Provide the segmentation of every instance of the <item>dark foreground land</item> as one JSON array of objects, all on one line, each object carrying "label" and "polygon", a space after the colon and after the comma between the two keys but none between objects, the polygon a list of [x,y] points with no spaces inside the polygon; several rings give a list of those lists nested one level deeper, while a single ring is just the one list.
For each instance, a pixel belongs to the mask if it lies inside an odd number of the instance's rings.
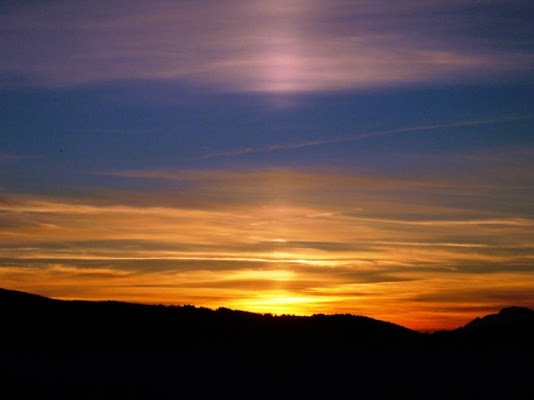
[{"label": "dark foreground land", "polygon": [[274,398],[333,398],[382,399],[399,398],[498,399],[534,399],[534,310],[513,307],[475,321],[457,330],[432,334],[421,334],[396,325],[363,317],[344,315],[301,317],[275,317],[222,309],[215,311],[190,306],[180,307],[151,306],[114,302],[59,301],[24,293],[0,289],[0,399],[54,399],[61,398],[84,399]]}]

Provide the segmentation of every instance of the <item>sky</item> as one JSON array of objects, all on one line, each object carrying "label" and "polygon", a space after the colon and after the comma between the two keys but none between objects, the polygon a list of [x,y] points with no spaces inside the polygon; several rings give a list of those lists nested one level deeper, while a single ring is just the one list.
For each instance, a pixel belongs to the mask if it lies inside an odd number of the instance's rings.
[{"label": "sky", "polygon": [[534,307],[534,2],[519,0],[204,0],[200,1],[140,0],[5,0],[0,3],[0,286],[62,299],[113,300],[160,304],[188,304],[212,308],[225,307],[264,313],[302,315],[344,313],[369,316],[423,331],[454,328],[510,305]]}]

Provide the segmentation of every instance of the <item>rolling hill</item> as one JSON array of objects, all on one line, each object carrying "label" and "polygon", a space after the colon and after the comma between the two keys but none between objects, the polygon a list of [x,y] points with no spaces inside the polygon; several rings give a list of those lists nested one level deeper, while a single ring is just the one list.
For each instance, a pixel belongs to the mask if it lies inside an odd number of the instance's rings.
[{"label": "rolling hill", "polygon": [[424,334],[393,324],[361,316],[343,315],[317,315],[309,317],[263,315],[226,309],[212,310],[190,306],[156,306],[114,302],[60,301],[25,293],[0,289],[0,313],[2,320],[0,339],[0,397],[5,398],[205,398],[297,398],[310,397],[339,398],[350,397],[373,398],[534,398],[534,344],[534,310],[514,307],[505,309],[498,314],[477,319],[454,331]]}]

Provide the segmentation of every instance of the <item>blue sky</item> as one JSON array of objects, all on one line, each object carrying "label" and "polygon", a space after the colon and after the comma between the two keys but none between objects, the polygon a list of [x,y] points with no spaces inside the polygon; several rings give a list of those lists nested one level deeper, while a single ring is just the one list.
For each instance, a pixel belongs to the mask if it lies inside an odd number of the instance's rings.
[{"label": "blue sky", "polygon": [[[534,6],[529,1],[319,1],[122,1],[66,2],[4,1],[0,7],[0,222],[4,227],[0,274],[8,286],[64,298],[104,298],[242,308],[264,312],[353,312],[385,318],[423,329],[451,326],[474,315],[512,303],[534,307],[532,276],[534,269],[534,133],[531,128],[534,118]],[[152,282],[140,289],[140,279]]]}]

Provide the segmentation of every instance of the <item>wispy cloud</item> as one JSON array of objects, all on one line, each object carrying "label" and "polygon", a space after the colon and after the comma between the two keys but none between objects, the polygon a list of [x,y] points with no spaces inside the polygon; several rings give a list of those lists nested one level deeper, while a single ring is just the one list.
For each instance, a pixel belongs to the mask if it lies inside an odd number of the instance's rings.
[{"label": "wispy cloud", "polygon": [[296,149],[324,145],[357,141],[377,137],[420,131],[428,131],[452,128],[458,128],[481,125],[489,125],[498,123],[509,122],[534,118],[534,115],[526,115],[522,116],[506,116],[484,120],[468,120],[442,124],[422,125],[379,131],[358,133],[333,137],[329,138],[305,141],[295,143],[275,144],[266,146],[241,148],[227,151],[215,152],[211,152],[203,155],[202,158],[205,159],[216,157],[226,157],[258,153],[266,153],[275,151]]},{"label": "wispy cloud", "polygon": [[14,154],[10,153],[0,152],[0,162],[4,162],[17,161],[26,159],[30,159],[37,158],[37,156],[32,155],[28,155]]},{"label": "wispy cloud", "polygon": [[[41,196],[4,193],[0,199],[0,279],[5,286],[65,298],[114,299],[149,302],[186,303],[214,307],[224,306],[263,312],[327,313],[338,312],[361,313],[423,329],[453,327],[472,317],[472,309],[501,306],[504,297],[518,304],[528,305],[523,293],[532,289],[531,276],[534,269],[534,216],[513,206],[503,207],[507,202],[506,186],[494,187],[488,183],[493,177],[481,175],[479,193],[474,200],[476,208],[457,200],[471,185],[454,179],[441,181],[360,175],[331,171],[279,170],[237,171],[118,171],[112,174],[118,178],[159,179],[179,183],[178,191],[146,194],[142,192],[93,192],[91,197]],[[498,288],[503,297],[487,299]],[[437,191],[435,198],[420,195]],[[470,310],[462,310],[468,297]],[[411,194],[418,192],[416,203]]]},{"label": "wispy cloud", "polygon": [[[64,85],[127,79],[169,79],[222,90],[282,93],[350,89],[447,80],[456,81],[528,74],[534,62],[529,46],[529,22],[518,13],[498,13],[509,3],[475,1],[433,2],[407,1],[400,5],[395,1],[322,1],[278,0],[178,2],[159,0],[147,4],[139,0],[129,1],[127,5],[99,0],[92,2],[91,12],[81,1],[62,2],[53,1],[10,6],[0,17],[2,47],[0,72],[5,76],[23,77],[26,83]],[[498,41],[481,40],[494,33],[496,14],[500,19]],[[475,4],[477,9],[476,25],[467,9]],[[523,2],[514,2],[521,9]],[[454,30],[440,27],[455,26]]]}]

